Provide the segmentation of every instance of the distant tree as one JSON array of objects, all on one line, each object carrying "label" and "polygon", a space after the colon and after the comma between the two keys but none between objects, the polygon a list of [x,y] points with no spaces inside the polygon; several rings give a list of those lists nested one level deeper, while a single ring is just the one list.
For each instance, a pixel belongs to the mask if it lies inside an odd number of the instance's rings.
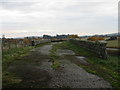
[{"label": "distant tree", "polygon": [[110,37],[111,40],[117,40],[117,37],[113,36],[115,37]]},{"label": "distant tree", "polygon": [[117,40],[117,37],[116,36],[112,36],[108,39],[107,40],[107,41],[112,40]]},{"label": "distant tree", "polygon": [[76,34],[71,34],[73,35],[69,35],[68,38],[81,38]]},{"label": "distant tree", "polygon": [[43,38],[46,39],[50,39],[53,38],[49,35],[43,35]]}]

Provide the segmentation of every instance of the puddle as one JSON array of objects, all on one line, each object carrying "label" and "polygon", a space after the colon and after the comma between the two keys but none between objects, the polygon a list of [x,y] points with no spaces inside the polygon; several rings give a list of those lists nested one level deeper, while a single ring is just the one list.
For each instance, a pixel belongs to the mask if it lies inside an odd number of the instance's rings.
[{"label": "puddle", "polygon": [[61,56],[64,55],[75,55],[75,53],[71,50],[63,49],[65,50],[60,49],[58,50],[57,51],[57,55]]},{"label": "puddle", "polygon": [[75,56],[75,58],[76,58],[83,64],[88,64],[86,65],[90,64],[85,60],[86,58],[82,56]]},{"label": "puddle", "polygon": [[120,49],[116,48],[106,48],[106,50],[110,50],[119,51]]}]

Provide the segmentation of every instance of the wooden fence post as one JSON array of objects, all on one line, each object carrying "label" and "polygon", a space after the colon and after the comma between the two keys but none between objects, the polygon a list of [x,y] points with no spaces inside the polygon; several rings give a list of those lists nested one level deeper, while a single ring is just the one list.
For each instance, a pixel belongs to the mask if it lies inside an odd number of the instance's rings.
[{"label": "wooden fence post", "polygon": [[11,46],[10,41],[8,41],[8,43],[9,47],[8,45],[9,49],[11,48],[10,44]]},{"label": "wooden fence post", "polygon": [[2,39],[2,50],[3,50],[5,46],[5,43]]},{"label": "wooden fence post", "polygon": [[15,41],[15,48],[17,48],[17,41]]}]

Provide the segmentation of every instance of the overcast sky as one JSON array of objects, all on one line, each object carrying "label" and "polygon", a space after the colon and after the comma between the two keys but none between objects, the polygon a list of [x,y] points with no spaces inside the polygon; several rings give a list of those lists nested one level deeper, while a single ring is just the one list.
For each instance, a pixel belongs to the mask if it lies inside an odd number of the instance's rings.
[{"label": "overcast sky", "polygon": [[0,11],[0,20],[1,18],[0,26],[1,28],[0,29],[2,32],[3,35],[4,33],[6,37],[14,37],[33,36],[41,36],[44,34],[56,35],[57,34],[75,34],[82,35],[101,34],[118,32],[118,0],[0,0],[0,6],[1,4]]}]

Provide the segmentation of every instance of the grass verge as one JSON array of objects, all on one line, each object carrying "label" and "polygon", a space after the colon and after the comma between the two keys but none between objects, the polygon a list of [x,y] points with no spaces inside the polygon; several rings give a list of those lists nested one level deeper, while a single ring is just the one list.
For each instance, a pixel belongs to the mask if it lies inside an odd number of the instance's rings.
[{"label": "grass verge", "polygon": [[7,50],[2,51],[2,80],[3,84],[2,82],[4,88],[9,87],[17,86],[22,80],[19,76],[12,72],[8,71],[8,69],[14,62],[14,65],[16,61],[20,63],[18,64],[28,63],[29,59],[28,61],[27,59],[25,63],[24,57],[28,56],[30,51],[34,48],[40,47],[44,45],[51,43],[49,42],[45,43],[43,43],[36,46],[30,46],[18,48],[14,48]]},{"label": "grass verge", "polygon": [[23,47],[21,48],[15,48],[3,51],[2,54],[2,65],[3,73],[2,71],[3,81],[3,87],[8,86],[12,84],[16,84],[21,82],[19,81],[21,81],[19,77],[18,77],[13,73],[12,73],[7,70],[8,68],[14,61],[19,60],[23,57],[28,55],[28,52],[34,47]]},{"label": "grass verge", "polygon": [[98,58],[96,54],[91,52],[86,49],[72,43],[68,41],[66,42],[64,42],[59,45],[59,48],[64,48],[73,50],[77,55],[85,56],[87,58],[86,60],[91,64],[89,65],[78,64],[78,66],[80,66],[84,68],[84,69],[90,73],[95,74],[99,76],[104,78],[106,81],[110,82],[113,87],[117,89],[120,88],[120,84],[119,79],[120,81],[120,75],[119,70],[120,72],[120,67],[118,63],[119,63],[119,59],[118,61],[119,56],[114,56],[116,55],[112,56],[114,55],[109,55],[109,60],[104,60],[100,58]]},{"label": "grass verge", "polygon": [[51,50],[50,53],[50,60],[52,63],[51,67],[56,70],[57,69],[61,67],[60,64],[59,60],[57,59],[61,59],[59,58],[61,57],[56,54],[58,47],[59,44],[54,44],[56,45],[53,45]]}]

